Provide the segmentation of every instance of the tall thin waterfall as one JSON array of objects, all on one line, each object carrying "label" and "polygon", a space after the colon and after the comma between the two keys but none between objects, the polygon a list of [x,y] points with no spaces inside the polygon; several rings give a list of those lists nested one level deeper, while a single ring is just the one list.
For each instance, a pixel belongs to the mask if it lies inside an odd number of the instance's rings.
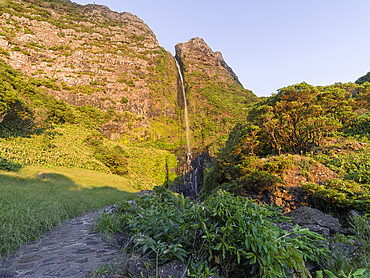
[{"label": "tall thin waterfall", "polygon": [[185,92],[184,82],[180,67],[178,62],[176,58],[175,59],[176,65],[177,67],[181,82],[181,88],[184,101],[184,111],[185,117],[186,131],[187,149],[187,162],[190,166],[191,158],[190,142],[189,135],[189,126],[188,115],[187,102]]}]

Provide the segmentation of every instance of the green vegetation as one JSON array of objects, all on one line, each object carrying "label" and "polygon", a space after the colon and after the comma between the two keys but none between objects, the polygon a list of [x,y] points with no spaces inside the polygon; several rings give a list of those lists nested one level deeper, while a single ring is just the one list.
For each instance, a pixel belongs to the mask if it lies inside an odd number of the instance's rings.
[{"label": "green vegetation", "polygon": [[[1,253],[6,253],[66,218],[130,197],[125,191],[171,185],[176,177],[177,160],[185,154],[184,105],[177,69],[172,55],[161,47],[146,48],[147,42],[153,43],[151,33],[127,36],[125,22],[102,14],[99,21],[86,11],[92,6],[82,6],[66,0],[29,0],[18,2],[7,0],[1,3],[2,12],[12,15],[1,27],[0,34],[9,44],[6,49],[0,48],[0,55],[6,60],[20,52],[29,56],[37,51],[42,60],[32,60],[33,74],[27,76],[13,69],[0,59],[0,171],[1,188],[0,205],[7,210],[0,219],[0,229],[6,229],[0,239]],[[226,276],[284,277],[292,271],[305,277],[304,261],[312,260],[318,263],[327,258],[325,249],[318,248],[322,239],[315,234],[295,228],[294,233],[300,235],[292,239],[271,223],[282,215],[272,207],[253,204],[246,196],[251,188],[258,195],[287,187],[287,176],[294,168],[300,181],[295,183],[312,195],[313,204],[329,212],[342,214],[353,208],[370,213],[370,151],[366,144],[370,142],[370,92],[369,73],[352,83],[317,86],[301,83],[279,89],[277,94],[258,100],[251,91],[244,89],[215,67],[198,65],[193,62],[183,61],[186,95],[189,111],[192,150],[195,155],[207,151],[212,155],[217,154],[217,159],[212,168],[206,170],[202,196],[206,201],[198,206],[161,188],[156,188],[157,197],[139,197],[137,209],[123,202],[118,217],[103,216],[113,230],[134,234],[144,248],[151,248],[157,253],[157,263],[163,263],[175,258],[187,263],[190,277],[204,277],[212,274]],[[17,21],[20,17],[47,22],[56,27],[58,37],[67,43],[45,47],[41,40],[20,45],[16,43],[18,34],[30,34],[37,37],[36,30]],[[368,268],[369,249],[366,236],[368,232],[365,223],[355,239],[362,243],[360,255],[364,260],[349,260],[347,266],[337,267],[337,260],[325,266],[327,275],[351,276],[357,268]],[[71,102],[80,97],[94,100],[108,108],[105,112],[89,105],[79,107],[71,105],[47,93],[51,91],[58,96],[64,94]],[[120,110],[139,107],[135,100],[149,92],[146,114],[128,113]],[[121,54],[135,63],[122,73],[119,61],[112,68],[108,57]],[[322,183],[312,179],[312,168],[324,168],[332,177]],[[86,53],[86,61],[71,63],[68,57],[78,51]],[[190,73],[185,70],[191,65],[199,68]],[[61,75],[60,63],[64,64],[66,75]],[[112,184],[123,184],[132,188],[118,188]],[[39,171],[45,172],[45,178],[35,175]],[[12,236],[10,226],[19,228]],[[45,220],[41,220],[41,211],[45,211]],[[54,10],[59,16],[53,16],[49,9]],[[100,223],[102,231],[109,229]],[[22,239],[21,230],[27,231]],[[95,177],[89,181],[82,177]],[[57,212],[53,216],[50,207]],[[147,84],[148,91],[141,88]]]},{"label": "green vegetation", "polygon": [[255,99],[252,94],[251,91],[242,89],[241,87],[236,85],[224,82],[214,82],[207,84],[197,91],[200,93],[221,112],[225,112],[235,117],[241,116],[241,117],[245,118],[245,111],[242,109],[248,107],[245,105],[256,100]]},{"label": "green vegetation", "polygon": [[123,105],[124,104],[128,103],[128,99],[127,98],[123,96],[120,101]]},{"label": "green vegetation", "polygon": [[294,230],[295,237],[291,238],[288,233],[273,225],[273,221],[282,217],[279,212],[271,207],[256,205],[250,200],[232,196],[228,193],[220,191],[217,195],[209,197],[200,205],[195,205],[181,195],[176,195],[156,186],[156,196],[145,195],[135,200],[137,208],[126,202],[122,202],[117,216],[105,216],[96,228],[101,232],[111,232],[116,230],[134,235],[140,245],[144,246],[144,250],[151,248],[157,255],[157,263],[162,263],[177,259],[188,265],[190,277],[205,277],[211,275],[222,275],[222,277],[243,277],[253,275],[253,277],[286,277],[287,272],[301,273],[302,277],[308,277],[303,262],[308,259],[319,262],[325,258],[328,252],[322,245],[322,237],[305,229],[301,230],[296,226]]},{"label": "green vegetation", "polygon": [[129,79],[121,78],[120,78],[116,80],[118,81],[116,82],[123,83],[124,83],[130,87],[135,87],[135,84],[133,80],[131,79],[127,80]]},{"label": "green vegetation", "polygon": [[370,72],[367,73],[367,74],[359,78],[355,81],[356,84],[360,84],[360,85],[366,82],[370,82]]},{"label": "green vegetation", "polygon": [[39,134],[33,134],[27,137],[21,136],[13,138],[0,138],[0,150],[1,156],[0,165],[0,169],[11,170],[30,165],[49,167],[61,167],[76,168],[93,170],[105,173],[115,173],[121,175],[130,180],[133,187],[139,189],[147,189],[175,179],[176,175],[171,169],[177,166],[176,157],[167,151],[129,147],[117,141],[113,143],[106,139],[96,132],[91,134],[92,130],[86,126],[65,124],[56,126],[52,129]]},{"label": "green vegetation", "polygon": [[[218,154],[217,161],[214,166],[208,173],[205,180],[204,195],[221,187],[232,191],[246,185],[258,187],[260,183],[271,186],[277,182],[271,175],[279,174],[275,168],[267,169],[266,163],[257,158],[270,155],[295,154],[304,154],[319,148],[327,140],[333,136],[344,135],[356,135],[367,136],[366,123],[368,119],[367,114],[363,112],[369,105],[367,96],[368,88],[368,83],[361,85],[351,84],[339,84],[323,87],[316,87],[302,83],[280,89],[277,94],[262,100],[253,107],[248,116],[249,122],[237,125],[230,134],[225,147]],[[324,185],[306,185],[306,189],[316,194],[319,199],[326,198],[330,204],[335,203],[340,206],[348,208],[355,207],[367,210],[368,191],[365,185],[368,181],[367,175],[368,151],[359,152],[340,155],[320,154],[310,156],[315,160],[338,172],[345,180],[353,180],[350,182],[337,180],[328,182]],[[307,169],[301,169],[302,174],[308,174]],[[360,183],[363,185],[355,185],[351,182]],[[283,161],[288,162],[287,157]]]},{"label": "green vegetation", "polygon": [[0,193],[0,256],[6,254],[25,243],[36,239],[43,233],[52,228],[64,220],[75,217],[83,213],[104,207],[119,201],[131,199],[134,191],[131,186],[129,180],[118,176],[92,171],[73,168],[46,168],[29,166],[22,169],[17,173],[0,171],[1,188]]},{"label": "green vegetation", "polygon": [[[53,80],[43,80],[27,77],[7,66],[4,62],[0,61],[0,75],[2,82],[0,109],[1,120],[0,125],[0,137],[1,161],[2,169],[11,169],[28,165],[51,167],[59,166],[68,167],[74,167],[124,175],[132,180],[132,184],[137,188],[150,188],[155,185],[159,185],[174,179],[175,173],[171,171],[177,164],[175,156],[166,151],[152,149],[146,150],[138,148],[128,147],[118,142],[112,145],[107,139],[102,140],[98,150],[88,142],[85,137],[98,127],[112,119],[119,119],[123,117],[112,110],[105,112],[88,105],[80,107],[71,106],[45,93],[42,86],[53,86]],[[128,120],[132,121],[141,120],[131,115]]]}]

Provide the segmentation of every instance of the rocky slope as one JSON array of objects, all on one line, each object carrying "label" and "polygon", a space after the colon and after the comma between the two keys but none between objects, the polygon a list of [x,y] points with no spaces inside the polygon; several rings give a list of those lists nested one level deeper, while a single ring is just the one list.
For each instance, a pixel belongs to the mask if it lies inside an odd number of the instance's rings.
[{"label": "rocky slope", "polygon": [[[0,54],[6,63],[25,74],[41,80],[43,90],[70,105],[83,106],[90,105],[105,111],[114,110],[118,115],[98,129],[101,133],[112,139],[122,138],[127,142],[163,142],[169,148],[178,148],[184,145],[185,138],[183,112],[184,101],[181,93],[179,78],[174,59],[168,51],[160,47],[152,30],[138,17],[129,13],[117,13],[104,6],[92,4],[82,6],[66,0],[45,1],[41,0],[26,0],[16,1],[8,0],[2,2],[0,21]],[[177,55],[185,75],[186,93],[190,106],[191,135],[192,147],[203,150],[228,130],[251,101],[257,98],[249,91],[243,89],[235,74],[223,59],[221,53],[214,53],[201,39],[197,38],[176,46]]]}]

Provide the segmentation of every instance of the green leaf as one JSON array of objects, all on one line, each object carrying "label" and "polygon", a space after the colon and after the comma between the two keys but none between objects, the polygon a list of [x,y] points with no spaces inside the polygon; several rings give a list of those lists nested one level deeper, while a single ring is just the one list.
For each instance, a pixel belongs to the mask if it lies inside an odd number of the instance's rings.
[{"label": "green leaf", "polygon": [[332,273],[332,272],[328,270],[324,270],[325,273],[327,273],[325,274],[329,276],[329,278],[339,278]]}]

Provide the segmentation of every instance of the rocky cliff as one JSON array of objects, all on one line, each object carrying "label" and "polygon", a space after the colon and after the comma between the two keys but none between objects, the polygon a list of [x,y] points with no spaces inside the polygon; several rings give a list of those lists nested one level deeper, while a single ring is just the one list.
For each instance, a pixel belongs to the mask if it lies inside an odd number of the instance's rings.
[{"label": "rocky cliff", "polygon": [[[131,142],[163,141],[172,148],[178,148],[184,141],[183,100],[180,89],[180,84],[175,62],[171,54],[160,46],[152,30],[138,17],[129,13],[117,13],[104,6],[92,4],[82,6],[66,0],[45,1],[41,0],[28,0],[14,1],[2,1],[0,21],[0,53],[5,62],[26,75],[39,79],[45,92],[71,105],[82,106],[90,105],[105,111],[114,110],[118,115],[99,128],[100,132],[112,139],[123,138]],[[176,45],[176,56],[180,62],[185,77],[187,98],[190,104],[192,147],[203,148],[227,132],[228,127],[232,125],[251,101],[257,98],[249,91],[243,89],[235,74],[223,59],[221,53],[214,53],[201,39],[195,38],[186,43]]]},{"label": "rocky cliff", "polygon": [[189,104],[189,111],[191,127],[195,140],[200,139],[201,144],[207,144],[211,141],[226,135],[231,127],[238,121],[244,121],[246,116],[249,104],[258,98],[249,90],[244,89],[233,70],[226,64],[220,52],[213,52],[209,46],[200,38],[194,38],[185,43],[180,43],[175,46],[176,54],[176,59],[180,62],[184,75],[187,96]]}]

